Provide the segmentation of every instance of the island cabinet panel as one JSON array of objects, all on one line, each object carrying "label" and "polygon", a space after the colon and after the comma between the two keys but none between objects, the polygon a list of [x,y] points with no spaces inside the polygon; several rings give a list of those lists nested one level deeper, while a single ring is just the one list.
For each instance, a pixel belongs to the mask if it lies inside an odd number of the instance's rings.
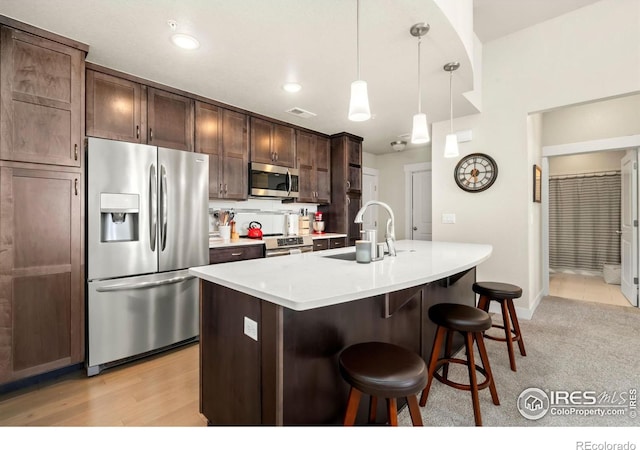
[{"label": "island cabinet panel", "polygon": [[[394,343],[414,351],[428,361],[436,327],[428,318],[428,308],[441,301],[475,305],[475,295],[471,288],[475,278],[475,268],[438,281],[371,297],[304,311],[295,311],[207,281],[202,281],[200,346],[201,350],[201,412],[212,425],[292,425],[341,424],[346,408],[349,386],[340,375],[338,361],[341,350],[357,342],[378,341]],[[245,317],[257,322],[257,341],[243,333]],[[357,423],[367,423],[368,401],[360,404]],[[385,404],[378,402],[378,421],[386,421]]]},{"label": "island cabinet panel", "polygon": [[138,143],[146,143],[146,104],[147,88],[142,84],[92,70],[86,70],[86,132],[88,136]]},{"label": "island cabinet panel", "polygon": [[198,101],[195,105],[196,113],[196,144],[195,151],[209,155],[209,198],[218,198],[242,200],[248,198],[248,173],[247,169],[249,150],[248,127],[248,116],[244,114]]},{"label": "island cabinet panel", "polygon": [[147,102],[148,116],[148,144],[180,150],[193,151],[194,147],[194,100],[180,95],[149,87],[147,91],[148,98]]},{"label": "island cabinet panel", "polygon": [[271,164],[288,167],[295,167],[296,162],[295,129],[291,127],[286,126],[255,117],[251,117],[251,161],[266,164]]},{"label": "island cabinet panel", "polygon": [[8,160],[77,167],[81,166],[81,149],[83,129],[82,118],[83,109],[84,55],[83,51],[9,27],[1,26],[0,34],[0,159]]}]

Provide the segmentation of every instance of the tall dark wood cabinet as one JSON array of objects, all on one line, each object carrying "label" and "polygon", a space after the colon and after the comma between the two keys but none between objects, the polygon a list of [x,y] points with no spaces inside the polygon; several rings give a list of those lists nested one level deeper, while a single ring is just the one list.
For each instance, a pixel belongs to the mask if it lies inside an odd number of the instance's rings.
[{"label": "tall dark wood cabinet", "polygon": [[330,203],[331,200],[330,195],[331,191],[330,180],[330,143],[329,139],[313,133],[297,130],[296,133],[296,141],[297,165],[299,172],[299,186],[300,192],[299,201],[323,204]]},{"label": "tall dark wood cabinet", "polygon": [[290,127],[266,120],[254,117],[251,117],[251,161],[266,164],[272,164],[294,168],[296,163],[296,150],[295,129]]},{"label": "tall dark wood cabinet", "polygon": [[148,86],[139,82],[109,73],[88,69],[86,77],[86,132],[88,136],[154,145],[175,149],[189,151],[194,151],[194,100],[185,96]]},{"label": "tall dark wood cabinet", "polygon": [[0,121],[2,129],[0,141],[0,385],[79,363],[84,360],[84,175],[83,139],[84,93],[84,59],[88,50],[87,46],[13,20],[0,16]]},{"label": "tall dark wood cabinet", "polygon": [[325,227],[328,231],[347,234],[347,244],[352,247],[360,237],[360,225],[354,223],[355,217],[361,206],[362,158],[362,138],[348,133],[341,133],[331,136],[331,205],[319,205],[319,210],[324,213]]},{"label": "tall dark wood cabinet", "polygon": [[209,154],[209,197],[242,200],[248,198],[248,160],[249,150],[248,127],[248,119],[247,115],[203,102],[196,101],[196,126],[195,130],[196,142],[195,152]]}]

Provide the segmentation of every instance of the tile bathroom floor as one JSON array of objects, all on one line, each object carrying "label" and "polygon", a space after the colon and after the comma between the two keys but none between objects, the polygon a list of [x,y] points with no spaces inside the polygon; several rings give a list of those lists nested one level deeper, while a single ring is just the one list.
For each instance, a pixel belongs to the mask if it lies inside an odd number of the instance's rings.
[{"label": "tile bathroom floor", "polygon": [[549,294],[553,296],[623,306],[632,306],[621,292],[620,285],[605,283],[603,276],[598,276],[564,273],[555,272],[557,273],[550,273],[549,288]]}]

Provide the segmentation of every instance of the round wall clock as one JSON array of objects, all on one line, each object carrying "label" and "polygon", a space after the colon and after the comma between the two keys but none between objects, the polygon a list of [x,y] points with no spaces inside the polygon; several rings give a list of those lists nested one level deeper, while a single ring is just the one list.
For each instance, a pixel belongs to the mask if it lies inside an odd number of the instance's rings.
[{"label": "round wall clock", "polygon": [[480,192],[489,188],[496,180],[498,173],[498,168],[494,159],[487,155],[482,153],[473,153],[463,157],[456,166],[454,172],[454,177],[457,184],[460,188],[468,192]]}]

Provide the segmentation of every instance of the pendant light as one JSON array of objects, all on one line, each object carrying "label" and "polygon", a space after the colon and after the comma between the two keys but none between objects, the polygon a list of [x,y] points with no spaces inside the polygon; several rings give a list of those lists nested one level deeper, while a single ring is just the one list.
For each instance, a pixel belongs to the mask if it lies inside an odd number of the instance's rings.
[{"label": "pendant light", "polygon": [[421,23],[417,23],[410,28],[410,34],[415,37],[418,37],[418,113],[413,116],[413,124],[411,138],[411,144],[421,144],[428,143],[430,140],[426,114],[421,112],[421,97],[420,68],[421,70],[420,57],[421,37],[425,35],[431,27],[427,24]]},{"label": "pendant light", "polygon": [[457,62],[452,62],[445,65],[444,68],[445,71],[449,72],[450,76],[450,133],[446,137],[444,155],[445,158],[450,158],[459,156],[459,151],[458,146],[457,135],[453,131],[453,113],[452,90],[452,80],[453,72],[459,68],[460,64]]},{"label": "pendant light", "polygon": [[351,83],[351,94],[348,118],[352,121],[365,121],[370,119],[371,115],[370,111],[366,81],[361,80],[360,75],[359,35],[359,0],[357,0],[357,80]]}]

